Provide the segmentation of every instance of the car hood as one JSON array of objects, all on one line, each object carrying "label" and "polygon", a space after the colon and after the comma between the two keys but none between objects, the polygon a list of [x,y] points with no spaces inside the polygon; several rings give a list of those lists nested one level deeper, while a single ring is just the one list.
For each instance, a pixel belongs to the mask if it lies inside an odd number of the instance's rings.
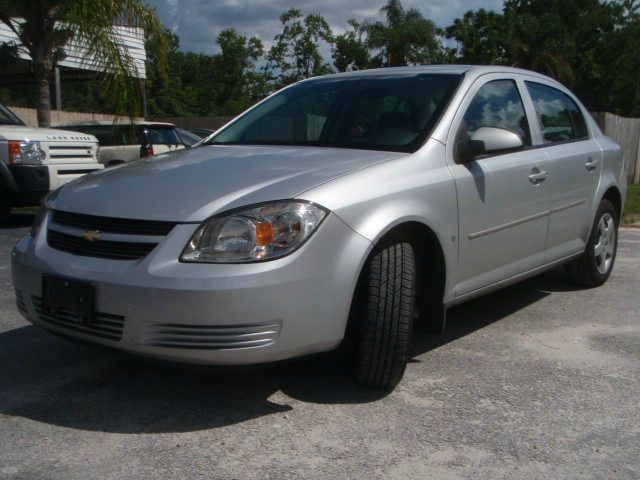
[{"label": "car hood", "polygon": [[63,142],[65,141],[97,143],[97,139],[92,135],[84,133],[72,131],[47,128],[33,127],[13,125],[0,125],[0,140],[17,140],[15,141],[31,140],[45,142]]},{"label": "car hood", "polygon": [[148,158],[86,175],[66,185],[49,199],[48,207],[60,210],[101,216],[185,222],[201,221],[217,212],[262,202],[291,198],[315,186],[350,172],[405,155],[398,152],[309,147],[224,146],[205,146]]}]

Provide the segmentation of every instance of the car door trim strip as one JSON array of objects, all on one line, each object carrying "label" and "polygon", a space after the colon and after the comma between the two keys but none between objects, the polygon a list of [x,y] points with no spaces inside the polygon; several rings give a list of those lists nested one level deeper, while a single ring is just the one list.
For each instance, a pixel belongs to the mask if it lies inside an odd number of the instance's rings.
[{"label": "car door trim strip", "polygon": [[586,202],[585,198],[582,200],[576,201],[562,206],[556,207],[551,209],[550,213],[552,214],[571,208],[578,206]]},{"label": "car door trim strip", "polygon": [[548,210],[529,216],[509,222],[504,224],[481,231],[469,234],[468,237],[470,240],[478,238],[509,228],[531,221],[550,215]]},{"label": "car door trim strip", "polygon": [[579,201],[574,202],[529,216],[506,223],[501,225],[477,232],[469,234],[468,237],[471,240],[475,239],[525,223],[531,221],[571,208],[578,206],[586,202],[584,199]]}]

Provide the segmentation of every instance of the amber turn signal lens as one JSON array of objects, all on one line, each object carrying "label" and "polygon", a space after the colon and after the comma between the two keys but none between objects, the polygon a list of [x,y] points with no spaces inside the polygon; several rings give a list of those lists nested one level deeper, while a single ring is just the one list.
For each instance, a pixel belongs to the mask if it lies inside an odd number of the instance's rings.
[{"label": "amber turn signal lens", "polygon": [[21,159],[20,157],[21,155],[20,142],[18,141],[10,141],[9,144],[9,163],[12,164],[19,163]]},{"label": "amber turn signal lens", "polygon": [[268,222],[255,222],[256,236],[256,246],[268,246],[274,242],[274,231],[272,223]]}]

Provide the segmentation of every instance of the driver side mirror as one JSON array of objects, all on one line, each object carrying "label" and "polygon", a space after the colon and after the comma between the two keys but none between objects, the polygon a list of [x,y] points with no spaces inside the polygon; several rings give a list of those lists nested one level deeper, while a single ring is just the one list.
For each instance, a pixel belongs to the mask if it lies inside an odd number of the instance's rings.
[{"label": "driver side mirror", "polygon": [[473,134],[469,140],[459,143],[456,149],[456,153],[460,163],[468,162],[481,155],[496,153],[505,153],[509,151],[515,151],[524,147],[522,139],[512,131],[495,127],[481,127]]}]

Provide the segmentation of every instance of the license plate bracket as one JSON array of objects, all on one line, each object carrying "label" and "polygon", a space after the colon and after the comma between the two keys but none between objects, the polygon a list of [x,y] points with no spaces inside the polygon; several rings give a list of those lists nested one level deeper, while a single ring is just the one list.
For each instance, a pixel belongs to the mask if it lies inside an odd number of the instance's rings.
[{"label": "license plate bracket", "polygon": [[43,298],[42,302],[44,314],[62,315],[78,323],[85,324],[89,324],[93,322],[95,305],[95,287],[91,283],[50,275],[42,275],[42,286]]}]

